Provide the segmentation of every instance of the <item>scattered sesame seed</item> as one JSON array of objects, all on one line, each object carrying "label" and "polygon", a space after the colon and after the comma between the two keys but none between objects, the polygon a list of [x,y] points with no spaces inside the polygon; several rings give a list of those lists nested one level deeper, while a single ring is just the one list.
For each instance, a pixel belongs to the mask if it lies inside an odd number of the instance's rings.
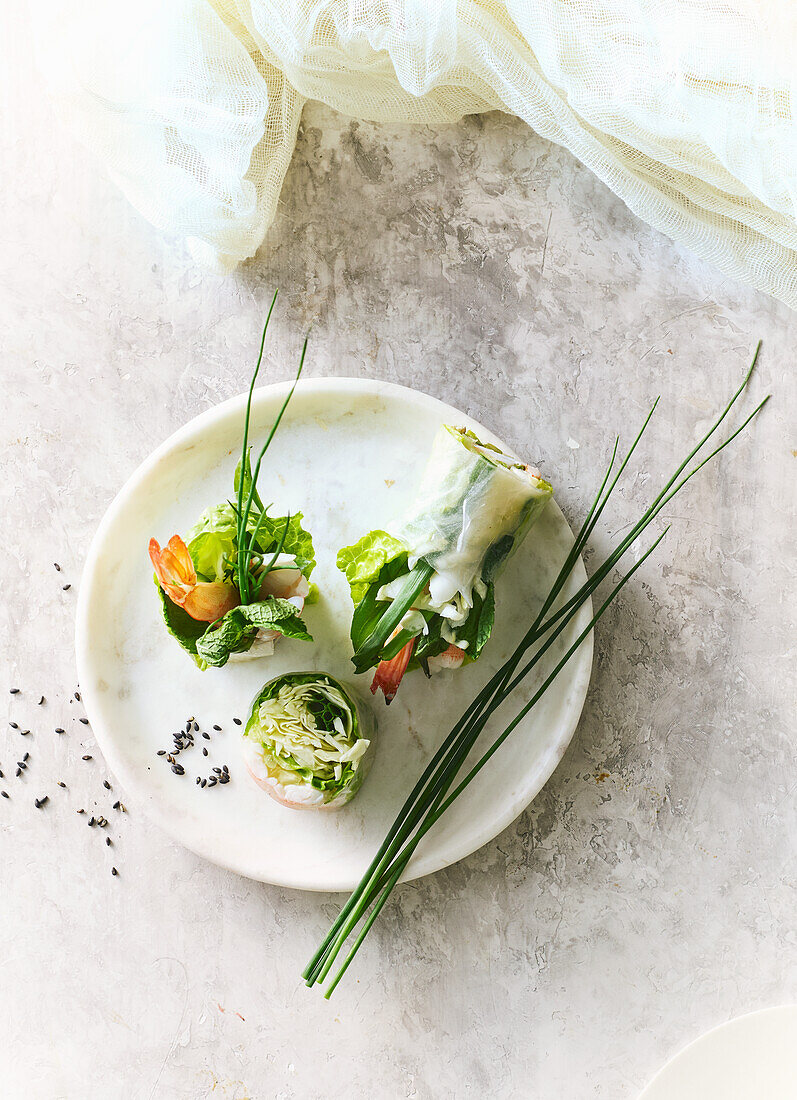
[{"label": "scattered sesame seed", "polygon": [[45,704],[46,703],[46,699],[44,695],[42,695],[39,701],[38,705],[40,706]]},{"label": "scattered sesame seed", "polygon": [[15,775],[17,777],[21,776],[22,772],[22,768],[17,767]]},{"label": "scattered sesame seed", "polygon": [[210,734],[206,732],[202,732],[202,737],[207,740],[211,740]]},{"label": "scattered sesame seed", "polygon": [[111,868],[111,872],[112,876],[118,876],[118,871],[116,867],[115,866]]},{"label": "scattered sesame seed", "polygon": [[176,763],[172,765],[171,769],[175,774],[180,775],[186,774],[184,768],[179,764]]},{"label": "scattered sesame seed", "polygon": [[26,752],[23,757],[23,761],[27,762],[28,761],[30,757],[30,753]]},{"label": "scattered sesame seed", "polygon": [[78,720],[82,723],[80,724],[88,725],[89,723],[89,719],[85,717],[82,717]]},{"label": "scattered sesame seed", "polygon": [[1,769],[0,772],[0,779],[3,779],[4,777],[4,775]]},{"label": "scattered sesame seed", "polygon": [[61,571],[61,565],[55,562],[53,564],[55,569],[59,572]]},{"label": "scattered sesame seed", "polygon": [[49,797],[46,795],[39,799],[35,799],[35,804],[36,808],[41,808],[49,801]]},{"label": "scattered sesame seed", "polygon": [[111,839],[108,835],[105,840],[106,846],[112,846],[112,841]]},{"label": "scattered sesame seed", "polygon": [[108,822],[105,817],[99,817],[96,823],[98,826],[103,828],[107,826]]},{"label": "scattered sesame seed", "polygon": [[216,731],[221,731],[222,727],[219,725],[214,723],[213,728]]},{"label": "scattered sesame seed", "polygon": [[24,760],[22,761],[18,761],[17,764],[18,767],[24,770],[27,768],[27,764]]},{"label": "scattered sesame seed", "polygon": [[26,730],[20,730],[19,732],[21,736],[27,736],[31,733],[29,729],[24,729]]},{"label": "scattered sesame seed", "polygon": [[200,785],[202,788],[206,787],[207,783],[207,779],[203,778]]},{"label": "scattered sesame seed", "polygon": [[158,756],[162,756],[166,755],[166,750],[158,750],[157,753]]},{"label": "scattered sesame seed", "polygon": [[223,773],[218,781],[222,784],[226,784],[230,782],[230,777],[228,773]]},{"label": "scattered sesame seed", "polygon": [[3,790],[4,791],[0,792],[4,798],[8,799],[11,797],[10,796],[7,791]]},{"label": "scattered sesame seed", "polygon": [[57,734],[61,735],[65,733],[65,730],[62,728],[56,728],[55,730],[56,734]]},{"label": "scattered sesame seed", "polygon": [[79,814],[85,814],[85,809],[81,808],[76,811]]},{"label": "scattered sesame seed", "polygon": [[120,809],[120,805],[121,805],[119,801],[116,801],[113,805],[112,809],[118,810]]},{"label": "scattered sesame seed", "polygon": [[201,777],[197,776],[195,781],[197,786],[198,785],[201,783]]},{"label": "scattered sesame seed", "polygon": [[14,695],[20,693],[20,689],[16,687],[10,689],[10,694]]},{"label": "scattered sesame seed", "polygon": [[94,827],[96,823],[94,816],[91,816],[87,824],[88,824],[89,827]]},{"label": "scattered sesame seed", "polygon": [[111,785],[108,780],[103,780],[103,786],[108,790],[112,790]]},{"label": "scattered sesame seed", "polygon": [[74,698],[79,702],[81,701],[81,696],[78,690],[74,694]]},{"label": "scattered sesame seed", "polygon": [[19,729],[18,723],[11,721],[10,723],[9,721],[9,726],[14,729]]},{"label": "scattered sesame seed", "polygon": [[202,752],[204,757],[207,757],[208,755],[208,749],[203,747]]},{"label": "scattered sesame seed", "polygon": [[85,761],[90,761],[94,758],[90,755],[87,754],[82,756],[82,760]]},{"label": "scattered sesame seed", "polygon": [[195,720],[193,723],[193,728],[194,732],[199,732],[199,727],[198,723]]},{"label": "scattered sesame seed", "polygon": [[62,588],[63,591],[67,591],[71,588],[71,584],[65,584]]},{"label": "scattered sesame seed", "polygon": [[208,780],[208,786],[215,786],[217,782],[217,777],[215,776],[210,776]]},{"label": "scattered sesame seed", "polygon": [[67,789],[67,785],[63,782],[59,780],[57,785],[61,788],[66,789]]},{"label": "scattered sesame seed", "polygon": [[238,725],[238,726],[242,725],[242,721],[238,718],[234,718],[233,720],[234,724]]}]

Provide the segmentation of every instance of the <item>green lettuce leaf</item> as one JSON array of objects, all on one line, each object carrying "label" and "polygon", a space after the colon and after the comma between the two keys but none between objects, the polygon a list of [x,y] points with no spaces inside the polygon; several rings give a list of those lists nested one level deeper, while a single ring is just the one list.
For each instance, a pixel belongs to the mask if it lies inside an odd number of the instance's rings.
[{"label": "green lettuce leaf", "polygon": [[194,619],[185,612],[183,608],[171,601],[154,577],[161,603],[163,618],[169,632],[181,646],[185,650],[189,653],[201,670],[206,670],[207,664],[199,655],[197,651],[197,643],[207,629],[208,624]]},{"label": "green lettuce leaf", "polygon": [[473,607],[465,622],[456,628],[457,641],[467,641],[466,660],[474,661],[478,658],[492,631],[495,614],[494,586],[489,582],[485,596],[481,598],[474,590],[473,597]]},{"label": "green lettuce leaf", "polygon": [[[235,509],[231,503],[226,502],[205,511],[189,533],[187,546],[200,580],[212,581],[234,579],[237,544],[237,519]],[[314,549],[311,535],[302,526],[303,513],[297,512],[290,517],[282,553],[294,557],[298,567],[308,579],[315,565]],[[257,549],[265,558],[276,552],[281,540],[287,517],[274,517],[266,515],[261,524],[257,540]],[[260,517],[260,510],[252,508],[246,528],[253,532]]]},{"label": "green lettuce leaf", "polygon": [[[369,586],[379,579],[383,567],[402,555],[406,564],[407,546],[393,536],[382,530],[376,530],[369,533],[351,546],[342,548],[337,554],[337,566],[345,575],[350,585],[352,600],[356,607],[362,600]],[[384,579],[379,583],[388,583]]]},{"label": "green lettuce leaf", "polygon": [[207,629],[196,642],[196,653],[208,666],[221,667],[226,663],[232,653],[246,651],[251,647],[258,629],[273,630],[287,637],[308,641],[312,640],[296,607],[287,600],[270,597],[263,601],[233,608],[211,629]]}]

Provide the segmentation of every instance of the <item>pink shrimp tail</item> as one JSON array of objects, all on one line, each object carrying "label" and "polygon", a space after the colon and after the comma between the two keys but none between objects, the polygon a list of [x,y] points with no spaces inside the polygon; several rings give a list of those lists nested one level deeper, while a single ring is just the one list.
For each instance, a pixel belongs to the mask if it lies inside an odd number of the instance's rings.
[{"label": "pink shrimp tail", "polygon": [[381,661],[377,667],[371,686],[371,694],[375,694],[381,688],[387,704],[391,703],[397,692],[417,642],[417,638],[412,638],[399,652],[395,657],[387,661]]}]

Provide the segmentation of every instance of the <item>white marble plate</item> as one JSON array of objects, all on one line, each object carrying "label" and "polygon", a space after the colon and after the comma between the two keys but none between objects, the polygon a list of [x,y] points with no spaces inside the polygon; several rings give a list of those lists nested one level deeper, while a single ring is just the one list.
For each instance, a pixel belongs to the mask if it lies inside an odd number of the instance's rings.
[{"label": "white marble plate", "polygon": [[797,1095],[797,1005],[786,1005],[754,1012],[734,1019],[704,1034],[676,1055],[657,1075],[638,1100],[793,1100]]},{"label": "white marble plate", "polygon": [[[420,671],[407,676],[392,706],[374,700],[379,727],[376,757],[368,779],[353,803],[334,815],[286,810],[264,795],[249,778],[241,761],[234,716],[245,718],[250,700],[263,682],[288,669],[318,668],[359,683],[367,698],[370,676],[352,677],[348,628],[352,609],[345,580],[335,567],[336,550],[400,514],[422,471],[435,431],[442,422],[465,424],[490,441],[497,437],[462,413],[426,395],[392,384],[358,379],[319,379],[300,382],[260,474],[260,494],[280,514],[301,509],[315,541],[321,602],[306,609],[305,621],[316,642],[281,641],[273,658],[200,672],[163,628],[146,547],[152,534],[163,544],[173,533],[184,533],[203,509],[230,496],[241,437],[246,395],[239,396],[197,417],[165,442],[131,477],[105,515],[92,544],[81,585],[76,634],[78,672],[87,715],[108,763],[136,803],[179,842],[208,859],[250,877],[285,886],[315,890],[348,890],[356,884],[426,762],[469,700],[512,651],[538,607],[573,539],[559,507],[551,503],[500,579],[494,635],[477,664],[427,680]],[[418,848],[406,878],[428,874],[469,854],[502,831],[537,794],[562,756],[576,726],[588,687],[593,653],[590,636],[542,700]],[[191,714],[208,730],[220,723],[205,760],[198,746],[180,757],[187,774],[178,778],[156,753]],[[280,384],[255,391],[251,439],[263,438],[289,386]],[[227,762],[233,778],[227,786],[201,790],[194,777]],[[504,707],[507,722],[542,680],[538,674],[517,690],[517,702]],[[571,585],[580,584],[585,575],[580,561]],[[586,607],[578,619],[579,630],[589,621]]]}]

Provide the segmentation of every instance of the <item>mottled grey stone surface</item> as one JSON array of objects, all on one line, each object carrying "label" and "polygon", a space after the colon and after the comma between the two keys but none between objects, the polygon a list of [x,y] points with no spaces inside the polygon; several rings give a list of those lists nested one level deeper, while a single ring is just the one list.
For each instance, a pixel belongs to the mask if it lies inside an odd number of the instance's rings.
[{"label": "mottled grey stone surface", "polygon": [[[22,52],[14,56],[2,132],[0,359],[3,382],[0,759],[11,801],[0,800],[0,1091],[8,1097],[228,1098],[633,1098],[660,1063],[687,1040],[735,1014],[797,998],[795,969],[795,431],[794,317],[787,309],[721,276],[641,223],[579,164],[500,113],[437,129],[388,128],[308,109],[277,221],[258,257],[226,280],[201,273],[161,240],[62,131],[59,113],[40,97]],[[175,846],[136,810],[112,820],[110,849],[74,810],[108,804],[102,759],[74,701],[73,614],[81,566],[95,526],[123,481],[150,451],[185,420],[245,387],[266,302],[276,284],[283,290],[263,381],[288,377],[307,326],[314,325],[308,373],[373,376],[420,388],[469,411],[550,472],[570,520],[582,516],[617,429],[627,441],[657,393],[662,403],[639,461],[593,541],[595,554],[628,524],[740,378],[759,336],[766,342],[750,401],[771,389],[775,397],[753,430],[666,511],[671,535],[599,626],[592,689],[571,749],[536,803],[494,842],[450,870],[400,889],[331,1004],[300,984],[299,973],[340,899],[264,887],[217,869]],[[13,775],[25,750],[32,758],[24,780]],[[10,718],[33,731],[26,739],[4,725]]]}]

